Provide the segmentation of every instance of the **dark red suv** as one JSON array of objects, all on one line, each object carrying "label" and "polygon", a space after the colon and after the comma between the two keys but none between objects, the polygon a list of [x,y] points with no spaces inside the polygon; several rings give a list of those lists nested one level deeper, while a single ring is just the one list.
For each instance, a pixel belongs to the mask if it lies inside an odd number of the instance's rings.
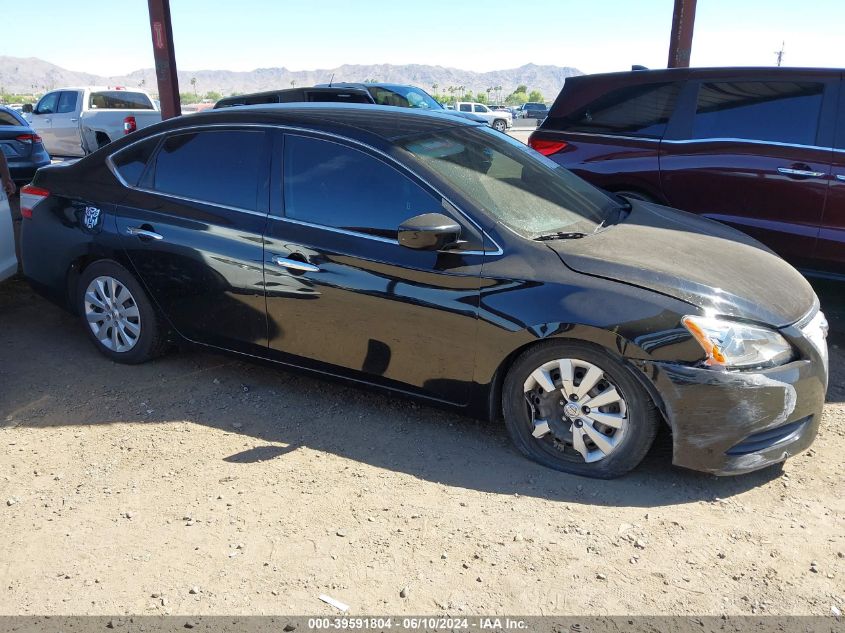
[{"label": "dark red suv", "polygon": [[725,222],[757,238],[807,274],[845,278],[845,97],[842,70],[757,68],[718,68],[636,71],[569,78],[543,123],[528,141],[531,146],[592,183],[607,190],[675,207]]}]

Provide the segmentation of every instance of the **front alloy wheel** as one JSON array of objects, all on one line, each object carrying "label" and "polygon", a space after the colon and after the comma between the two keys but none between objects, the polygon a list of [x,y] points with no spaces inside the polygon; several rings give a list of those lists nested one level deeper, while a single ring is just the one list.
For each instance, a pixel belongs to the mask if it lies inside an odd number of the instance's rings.
[{"label": "front alloy wheel", "polygon": [[653,443],[660,418],[651,398],[629,368],[622,360],[595,346],[575,341],[550,341],[532,347],[517,358],[505,378],[502,402],[506,427],[517,448],[532,459],[546,466],[569,473],[602,478],[618,477],[637,466]]},{"label": "front alloy wheel", "polygon": [[599,367],[588,362],[577,359],[565,358],[546,362],[532,372],[524,384],[524,394],[531,418],[532,436],[538,439],[544,438],[565,454],[575,451],[588,463],[599,461],[612,453],[623,439],[627,425],[627,404],[617,388]]}]

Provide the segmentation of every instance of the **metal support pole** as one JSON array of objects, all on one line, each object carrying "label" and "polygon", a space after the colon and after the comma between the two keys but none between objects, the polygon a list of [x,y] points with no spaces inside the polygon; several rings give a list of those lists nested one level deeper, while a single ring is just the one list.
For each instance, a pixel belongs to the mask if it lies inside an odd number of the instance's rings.
[{"label": "metal support pole", "polygon": [[148,0],[149,14],[158,89],[162,115],[162,119],[166,119],[181,115],[177,70],[173,40],[169,0]]},{"label": "metal support pole", "polygon": [[696,6],[696,0],[675,0],[669,51],[668,68],[689,67],[690,62]]}]

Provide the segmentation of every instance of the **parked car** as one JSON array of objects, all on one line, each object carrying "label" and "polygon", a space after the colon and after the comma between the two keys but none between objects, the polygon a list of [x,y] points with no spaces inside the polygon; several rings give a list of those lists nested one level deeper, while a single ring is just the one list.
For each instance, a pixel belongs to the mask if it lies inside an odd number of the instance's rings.
[{"label": "parked car", "polygon": [[90,153],[127,134],[161,121],[161,115],[146,92],[137,89],[86,87],[82,88],[65,88],[48,92],[38,102],[31,116],[31,126],[42,138],[47,149],[53,156],[78,157]]},{"label": "parked car", "polygon": [[15,241],[12,217],[10,205],[4,189],[0,185],[0,282],[4,281],[12,276],[17,272],[18,266],[18,262],[15,247]]},{"label": "parked car", "polygon": [[[440,103],[424,90],[415,86],[386,83],[361,83],[343,82],[330,84],[335,87],[357,88],[365,91],[372,97],[372,103],[379,105],[409,108],[444,113],[478,122],[486,122],[486,119],[470,112],[460,111],[453,107],[447,107]],[[330,85],[326,83],[323,87]]]},{"label": "parked car", "polygon": [[137,363],[157,357],[174,339],[276,363],[282,367],[346,378],[504,423],[519,450],[548,467],[588,476],[614,477],[633,469],[648,451],[663,417],[672,429],[674,463],[719,474],[746,472],[800,453],[815,439],[828,383],[824,318],[813,290],[798,272],[755,240],[716,222],[648,203],[611,197],[508,136],[450,115],[368,105],[305,104],[226,109],[173,119],[122,139],[74,164],[43,167],[21,194],[23,269],[35,288],[76,312],[95,347],[114,362]]},{"label": "parked car", "polygon": [[547,116],[548,112],[547,106],[543,103],[531,102],[527,102],[520,107],[520,110],[522,118],[529,119],[531,118],[541,120]]},{"label": "parked car", "polygon": [[0,106],[0,149],[5,155],[12,178],[18,185],[30,182],[38,168],[50,163],[50,158],[45,149],[41,138],[30,126],[21,115],[12,109]]},{"label": "parked car", "polygon": [[262,105],[274,103],[314,102],[359,103],[375,103],[367,90],[357,88],[339,87],[303,87],[270,91],[232,96],[221,99],[213,107],[217,109],[245,105]]},{"label": "parked car", "polygon": [[492,110],[483,104],[474,102],[456,102],[457,111],[467,113],[471,113],[485,120],[491,127],[500,132],[504,132],[513,126],[513,120],[512,116],[509,112],[500,110]]},{"label": "parked car", "polygon": [[675,207],[727,223],[755,237],[807,274],[845,279],[845,116],[842,71],[789,68],[719,68],[640,71],[570,78],[551,109],[550,115],[529,140],[532,146],[589,181],[609,190]]}]

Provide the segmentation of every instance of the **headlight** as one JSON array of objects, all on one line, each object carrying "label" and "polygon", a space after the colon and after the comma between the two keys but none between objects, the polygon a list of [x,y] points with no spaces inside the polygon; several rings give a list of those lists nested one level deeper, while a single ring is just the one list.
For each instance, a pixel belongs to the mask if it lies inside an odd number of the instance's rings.
[{"label": "headlight", "polygon": [[770,329],[712,317],[686,316],[681,319],[683,324],[705,351],[707,358],[704,362],[707,366],[719,369],[739,369],[757,367],[768,367],[783,364],[791,360],[794,354],[792,346],[777,332]]}]

